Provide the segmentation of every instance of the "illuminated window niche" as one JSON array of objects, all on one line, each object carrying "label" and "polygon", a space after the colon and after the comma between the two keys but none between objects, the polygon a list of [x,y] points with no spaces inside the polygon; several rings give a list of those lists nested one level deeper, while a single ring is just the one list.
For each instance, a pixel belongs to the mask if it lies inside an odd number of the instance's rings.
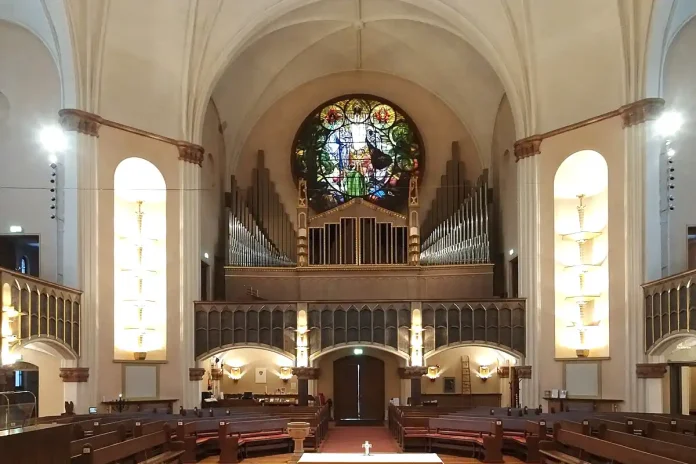
[{"label": "illuminated window niche", "polygon": [[600,358],[609,356],[608,241],[608,171],[605,159],[596,151],[584,150],[569,156],[557,170],[554,181],[555,286],[555,357],[563,359],[574,358]]},{"label": "illuminated window niche", "polygon": [[119,360],[166,360],[166,185],[162,174],[152,163],[139,158],[129,158],[118,164],[114,176],[114,359]]}]

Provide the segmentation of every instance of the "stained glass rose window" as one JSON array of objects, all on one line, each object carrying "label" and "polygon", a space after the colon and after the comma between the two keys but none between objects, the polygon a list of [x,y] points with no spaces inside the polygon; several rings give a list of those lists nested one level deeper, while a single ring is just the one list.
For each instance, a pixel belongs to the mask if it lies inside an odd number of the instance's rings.
[{"label": "stained glass rose window", "polygon": [[405,207],[410,177],[419,175],[423,168],[423,148],[417,129],[404,113],[392,104],[376,97],[369,96],[341,97],[326,103],[316,110],[305,120],[296,137],[293,156],[293,172],[296,179],[302,178],[307,181],[309,202],[312,208],[317,212],[328,210],[354,198],[363,198],[381,206],[398,211]]}]

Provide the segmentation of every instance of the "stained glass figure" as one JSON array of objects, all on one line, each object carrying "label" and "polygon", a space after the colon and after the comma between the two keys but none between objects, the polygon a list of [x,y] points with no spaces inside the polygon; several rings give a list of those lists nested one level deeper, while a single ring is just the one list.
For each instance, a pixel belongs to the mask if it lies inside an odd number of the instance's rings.
[{"label": "stained glass figure", "polygon": [[293,157],[293,170],[296,180],[302,178],[307,180],[309,205],[317,212],[328,210],[354,198],[363,198],[383,207],[398,211],[404,208],[408,194],[409,179],[413,176],[419,176],[423,168],[423,149],[419,133],[407,117],[394,105],[379,98],[371,96],[340,97],[326,103],[312,113],[303,123],[296,138]]}]

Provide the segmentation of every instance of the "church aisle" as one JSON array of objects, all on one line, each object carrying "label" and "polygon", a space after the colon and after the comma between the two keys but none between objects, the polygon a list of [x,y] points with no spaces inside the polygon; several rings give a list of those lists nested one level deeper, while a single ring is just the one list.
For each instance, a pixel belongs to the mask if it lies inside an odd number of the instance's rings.
[{"label": "church aisle", "polygon": [[[240,464],[287,464],[293,456],[290,454],[283,454],[279,455],[274,455],[255,457],[244,459]],[[444,464],[481,464],[481,461],[476,459],[458,456],[446,455],[438,453],[439,458],[440,457]],[[198,462],[201,463],[210,464],[219,462],[219,456],[213,456]],[[505,456],[504,459],[505,464],[521,463],[524,462],[514,458]]]},{"label": "church aisle", "polygon": [[372,445],[370,452],[375,453],[393,453],[400,452],[399,446],[390,434],[389,429],[383,426],[345,426],[341,427],[330,427],[327,437],[320,448],[320,452],[331,453],[360,453],[364,451],[362,445],[365,441],[369,441]]}]

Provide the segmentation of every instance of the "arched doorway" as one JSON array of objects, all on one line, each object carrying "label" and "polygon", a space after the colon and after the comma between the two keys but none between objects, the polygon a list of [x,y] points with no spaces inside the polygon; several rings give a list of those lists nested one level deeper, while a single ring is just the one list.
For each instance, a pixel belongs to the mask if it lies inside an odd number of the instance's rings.
[{"label": "arched doorway", "polygon": [[334,388],[333,396],[334,400],[334,418],[337,424],[348,423],[383,422],[385,406],[384,402],[385,392],[384,361],[375,357],[359,354],[350,355],[335,360],[333,364]]}]

